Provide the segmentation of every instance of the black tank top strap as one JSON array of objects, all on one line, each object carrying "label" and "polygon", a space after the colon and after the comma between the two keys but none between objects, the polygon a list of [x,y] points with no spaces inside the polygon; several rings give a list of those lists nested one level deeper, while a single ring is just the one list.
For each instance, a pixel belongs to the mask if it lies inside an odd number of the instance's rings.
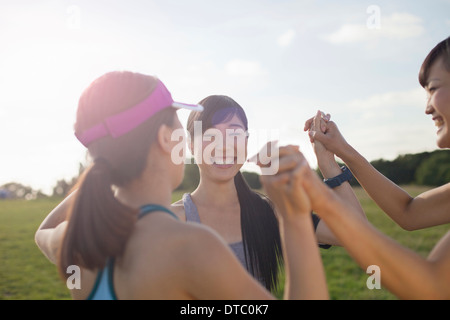
[{"label": "black tank top strap", "polygon": [[178,220],[178,217],[171,211],[165,207],[160,205],[154,204],[149,204],[145,205],[140,208],[140,212],[138,216],[139,219],[152,212],[158,211],[162,211],[167,213],[174,217],[174,218]]}]

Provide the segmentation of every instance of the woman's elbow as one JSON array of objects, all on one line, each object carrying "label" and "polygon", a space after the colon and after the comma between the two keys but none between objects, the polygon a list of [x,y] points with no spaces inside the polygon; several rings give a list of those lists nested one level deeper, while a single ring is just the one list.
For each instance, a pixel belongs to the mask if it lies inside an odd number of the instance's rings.
[{"label": "woman's elbow", "polygon": [[37,230],[34,236],[34,239],[35,243],[40,250],[42,251],[42,246],[43,248],[42,241],[42,234],[41,230]]},{"label": "woman's elbow", "polygon": [[418,229],[415,225],[410,222],[411,221],[405,220],[407,221],[398,221],[397,224],[403,229],[407,231],[414,231]]},{"label": "woman's elbow", "polygon": [[398,219],[396,222],[401,228],[407,231],[414,231],[419,230],[424,228],[424,226],[410,216],[406,214],[402,219]]},{"label": "woman's elbow", "polygon": [[35,235],[35,242],[40,251],[41,251],[48,260],[54,264],[55,264],[57,251],[55,247],[53,246],[52,245],[51,238],[53,234],[52,231],[54,231],[49,229],[46,229],[42,230],[38,230]]}]

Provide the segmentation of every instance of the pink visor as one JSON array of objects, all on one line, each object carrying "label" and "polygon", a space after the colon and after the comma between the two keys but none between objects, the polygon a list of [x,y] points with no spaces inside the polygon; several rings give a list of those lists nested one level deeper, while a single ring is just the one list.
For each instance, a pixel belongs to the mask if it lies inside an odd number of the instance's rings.
[{"label": "pink visor", "polygon": [[103,122],[96,125],[80,133],[75,132],[77,139],[86,147],[92,142],[102,137],[109,136],[116,138],[125,134],[134,129],[159,111],[169,107],[182,108],[197,111],[203,111],[203,106],[186,104],[173,101],[170,93],[162,82],[158,78],[158,84],[151,94],[145,99],[136,105],[124,111],[106,118]]}]

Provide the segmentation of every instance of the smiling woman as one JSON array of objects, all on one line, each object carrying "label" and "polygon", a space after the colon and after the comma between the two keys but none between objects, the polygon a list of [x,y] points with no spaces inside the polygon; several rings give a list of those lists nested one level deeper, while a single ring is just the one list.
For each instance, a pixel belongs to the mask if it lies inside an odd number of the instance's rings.
[{"label": "smiling woman", "polygon": [[432,116],[432,120],[434,121],[437,128],[437,145],[441,148],[447,148],[450,144],[450,103],[449,105],[450,97],[450,36],[437,45],[428,55],[424,61],[420,70],[419,77],[419,82],[426,90],[428,94],[426,113]]},{"label": "smiling woman", "polygon": [[[201,113],[191,113],[188,120],[187,129],[193,139],[189,145],[192,150],[199,150],[194,152],[194,156],[199,168],[200,176],[200,181],[196,189],[191,193],[184,194],[182,200],[174,203],[171,208],[180,219],[184,221],[200,223],[210,227],[223,237],[239,260],[256,279],[267,288],[271,290],[276,289],[279,282],[278,273],[283,262],[281,254],[280,232],[278,228],[281,208],[274,208],[271,201],[266,196],[252,190],[246,182],[240,170],[242,165],[234,155],[241,153],[246,156],[248,135],[240,135],[243,142],[235,141],[223,141],[227,133],[246,133],[248,129],[248,120],[243,108],[232,98],[222,95],[211,95],[199,102],[206,109]],[[317,237],[316,241],[321,244],[338,244],[318,216],[308,212],[309,224],[313,226]],[[215,138],[219,137],[218,144],[227,151],[225,156],[217,153],[218,149],[211,140],[202,137],[212,129],[218,134]],[[268,143],[272,146],[263,148],[263,157],[268,157],[267,150],[271,150],[269,160],[276,163],[282,162],[273,160],[282,155],[273,152],[275,144]],[[350,188],[343,188],[343,196],[355,203],[356,199]],[[276,174],[281,166],[271,164],[269,169],[262,174],[267,176]],[[339,169],[333,157],[322,161],[333,168],[332,163]],[[194,130],[195,123],[202,123],[202,130]],[[205,157],[205,152],[211,161],[199,161]],[[328,249],[329,245],[321,245]],[[229,150],[234,156],[228,155]],[[265,163],[258,161],[260,166]]]},{"label": "smiling woman", "polygon": [[[248,128],[248,121],[244,109],[230,97],[222,95],[212,95],[198,102],[205,107],[203,113],[191,113],[188,119],[187,129],[192,139],[190,146],[200,171],[200,182],[193,194],[185,194],[182,200],[172,205],[174,212],[183,220],[200,222],[213,228],[224,238],[241,262],[254,277],[270,290],[276,288],[278,284],[278,273],[279,263],[282,259],[280,236],[277,220],[270,201],[265,197],[252,190],[246,182],[240,170],[247,156]],[[194,130],[195,123],[203,125],[201,130]],[[207,137],[203,138],[205,133]]]},{"label": "smiling woman", "polygon": [[[403,247],[368,224],[352,217],[352,210],[341,199],[335,198],[317,178],[310,174],[304,177],[310,200],[315,203],[312,207],[330,226],[333,232],[342,242],[352,257],[365,269],[375,262],[383,273],[382,280],[385,287],[402,299],[449,299],[450,295],[449,285],[450,281],[450,231],[439,240],[426,259],[419,255]],[[310,129],[310,135],[314,142],[320,142],[330,152],[341,158],[349,168],[367,193],[390,218],[403,228],[410,231],[448,224],[450,220],[450,183],[428,190],[416,196],[412,196],[378,171],[357,151],[344,139],[335,123],[317,113],[314,122],[320,123],[319,129]],[[450,148],[450,67],[450,36],[436,45],[425,59],[420,70],[419,81],[428,93],[428,99],[425,112],[430,115],[437,126],[437,143],[440,148]],[[306,128],[311,123],[309,119]]]}]

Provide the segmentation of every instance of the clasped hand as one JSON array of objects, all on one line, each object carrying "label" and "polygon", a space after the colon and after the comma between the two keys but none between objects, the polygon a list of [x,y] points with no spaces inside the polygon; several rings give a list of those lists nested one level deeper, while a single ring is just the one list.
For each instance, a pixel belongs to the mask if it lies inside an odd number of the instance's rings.
[{"label": "clasped hand", "polygon": [[[292,145],[277,147],[278,151],[277,156],[270,159],[272,165],[277,161],[278,173],[271,175],[263,175],[260,179],[267,195],[275,205],[277,213],[281,214],[282,218],[289,219],[299,215],[303,215],[310,214],[311,210],[311,204],[302,184],[302,177],[306,170],[311,171],[307,161],[304,156],[300,151],[298,146]],[[258,161],[257,165],[262,166]],[[268,145],[273,143],[269,141]]]}]

